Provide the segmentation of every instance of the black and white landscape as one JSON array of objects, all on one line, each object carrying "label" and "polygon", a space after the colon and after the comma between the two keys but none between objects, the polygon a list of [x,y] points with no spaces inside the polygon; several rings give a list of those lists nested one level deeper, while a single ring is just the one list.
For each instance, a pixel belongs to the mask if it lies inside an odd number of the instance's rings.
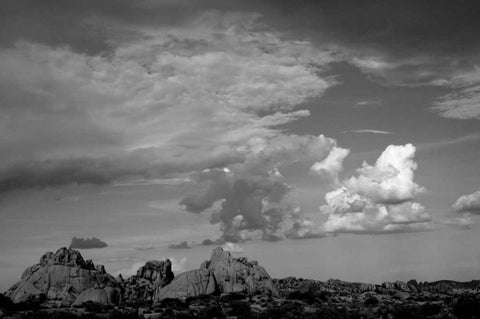
[{"label": "black and white landscape", "polygon": [[[99,316],[128,316],[281,317],[393,317],[469,318],[480,317],[476,280],[480,280],[480,225],[480,41],[480,3],[476,1],[440,1],[228,0],[4,0],[0,2],[0,288],[0,316]],[[220,266],[228,275],[214,275]]]}]

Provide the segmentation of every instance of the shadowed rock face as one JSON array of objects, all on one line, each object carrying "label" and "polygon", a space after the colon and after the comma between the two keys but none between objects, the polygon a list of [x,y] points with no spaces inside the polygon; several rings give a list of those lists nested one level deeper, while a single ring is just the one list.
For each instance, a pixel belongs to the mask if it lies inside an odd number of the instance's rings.
[{"label": "shadowed rock face", "polygon": [[159,301],[166,298],[182,298],[219,293],[226,293],[239,292],[253,294],[270,294],[278,297],[278,292],[272,280],[263,267],[259,266],[256,261],[249,262],[246,258],[233,258],[229,252],[225,251],[221,248],[216,248],[213,252],[210,260],[203,263],[199,269],[183,273],[178,276],[168,285],[158,291],[155,297],[155,301]]},{"label": "shadowed rock face", "polygon": [[156,291],[169,284],[174,279],[174,275],[171,269],[171,260],[167,259],[162,261],[149,261],[143,266],[138,269],[136,277],[135,275],[122,282],[122,285],[124,289],[124,300],[131,303],[137,302],[138,300],[149,302],[153,301]]},{"label": "shadowed rock face", "polygon": [[41,257],[39,263],[28,268],[23,273],[20,281],[15,284],[6,292],[6,296],[16,303],[32,300],[44,299],[48,302],[53,302],[60,305],[71,305],[82,292],[90,288],[101,285],[105,286],[116,286],[116,281],[113,277],[106,273],[104,267],[100,265],[96,268],[91,260],[85,261],[79,252],[73,249],[61,248],[56,253],[48,252]]},{"label": "shadowed rock face", "polygon": [[98,287],[90,288],[84,291],[77,297],[72,306],[80,306],[85,303],[90,302],[98,303],[104,305],[118,305],[121,300],[121,295],[118,289],[106,286],[100,286]]}]

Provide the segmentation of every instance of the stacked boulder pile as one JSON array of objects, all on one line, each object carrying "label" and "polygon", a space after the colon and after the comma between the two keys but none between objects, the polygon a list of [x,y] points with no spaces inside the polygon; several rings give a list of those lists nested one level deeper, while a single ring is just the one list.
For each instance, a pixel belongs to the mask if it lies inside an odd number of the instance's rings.
[{"label": "stacked boulder pile", "polygon": [[123,289],[124,301],[128,304],[138,303],[140,301],[143,303],[151,303],[155,298],[157,292],[162,288],[169,284],[173,279],[174,275],[171,269],[172,265],[170,259],[159,261],[149,261],[143,266],[138,269],[137,274],[124,281],[120,276],[119,281]]},{"label": "stacked boulder pile", "polygon": [[198,269],[185,272],[177,276],[170,284],[159,290],[155,297],[155,303],[167,298],[175,298],[184,299],[188,297],[193,297],[201,295],[206,295],[228,293],[262,294],[275,296],[279,295],[278,291],[269,275],[263,267],[259,266],[257,261],[249,261],[245,258],[233,258],[230,253],[219,247],[213,250],[210,260],[204,261]]},{"label": "stacked boulder pile", "polygon": [[80,253],[76,250],[67,248],[61,248],[54,253],[48,252],[41,257],[39,263],[26,269],[22,275],[20,280],[9,289],[5,294],[8,297],[15,303],[26,302],[45,302],[53,304],[57,306],[67,306],[89,301],[99,302],[100,301],[107,304],[117,304],[120,300],[120,291],[117,282],[112,276],[107,273],[102,265],[95,266],[91,260],[84,260]]}]

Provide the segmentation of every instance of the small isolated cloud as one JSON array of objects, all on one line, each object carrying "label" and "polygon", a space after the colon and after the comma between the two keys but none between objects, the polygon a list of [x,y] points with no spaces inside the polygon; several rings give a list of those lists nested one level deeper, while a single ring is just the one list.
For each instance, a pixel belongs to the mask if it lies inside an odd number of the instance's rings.
[{"label": "small isolated cloud", "polygon": [[465,195],[463,195],[459,198],[457,200],[452,206],[455,211],[460,212],[466,212],[474,214],[480,214],[480,190],[471,194]]},{"label": "small isolated cloud", "polygon": [[188,244],[188,242],[187,241],[183,241],[177,244],[170,244],[168,247],[171,249],[187,249],[191,248]]},{"label": "small isolated cloud", "polygon": [[413,182],[414,172],[417,164],[412,160],[416,149],[412,144],[401,146],[389,145],[377,160],[374,166],[368,165],[365,161],[361,168],[356,171],[360,174],[345,181],[342,187],[325,195],[326,204],[320,207],[321,212],[327,216],[327,220],[323,226],[324,232],[379,233],[402,232],[424,230],[428,228],[431,218],[424,206],[413,201],[423,188]]},{"label": "small isolated cloud", "polygon": [[382,99],[378,98],[374,98],[374,99],[361,100],[361,101],[356,102],[354,106],[357,108],[363,107],[376,106],[381,106],[382,104]]},{"label": "small isolated cloud", "polygon": [[393,133],[389,131],[378,130],[370,129],[359,129],[357,130],[351,130],[341,132],[343,133],[364,133],[379,134],[388,135]]},{"label": "small isolated cloud", "polygon": [[239,244],[237,243],[227,242],[221,247],[226,251],[228,251],[234,253],[240,253],[244,252],[244,248]]}]

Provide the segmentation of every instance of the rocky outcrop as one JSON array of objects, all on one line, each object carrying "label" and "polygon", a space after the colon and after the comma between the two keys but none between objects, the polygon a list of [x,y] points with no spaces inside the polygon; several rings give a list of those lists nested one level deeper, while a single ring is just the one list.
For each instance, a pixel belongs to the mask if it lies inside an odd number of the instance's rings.
[{"label": "rocky outcrop", "polygon": [[210,260],[203,263],[199,269],[187,272],[179,275],[168,285],[158,291],[155,297],[155,301],[159,301],[166,298],[182,298],[219,293],[231,293],[235,292],[253,294],[266,294],[278,296],[278,292],[272,280],[263,267],[259,266],[255,260],[251,262],[244,258],[233,258],[229,252],[225,251],[221,248],[216,248],[213,252]]},{"label": "rocky outcrop", "polygon": [[192,297],[202,295],[210,295],[216,293],[218,290],[213,272],[207,268],[202,267],[202,268],[185,272],[177,276],[171,284],[162,289],[158,290],[155,299],[157,301],[168,298],[173,298],[184,299],[188,297]]},{"label": "rocky outcrop", "polygon": [[151,302],[154,300],[155,294],[158,290],[167,285],[173,280],[174,275],[171,269],[171,260],[167,259],[162,261],[149,261],[143,266],[139,268],[136,275],[124,280],[122,279],[121,285],[122,285],[124,291],[123,295],[124,299],[127,303],[135,303],[139,301],[146,302]]},{"label": "rocky outcrop", "polygon": [[4,294],[16,303],[34,300],[42,300],[59,305],[71,305],[81,293],[90,288],[100,285],[115,287],[117,282],[113,277],[106,273],[104,267],[102,266],[96,268],[91,260],[85,261],[79,252],[73,249],[61,248],[56,253],[48,252],[41,257],[39,263],[28,268],[23,273],[20,281],[15,284]]},{"label": "rocky outcrop", "polygon": [[72,305],[73,306],[80,306],[84,304],[89,302],[98,303],[103,305],[107,305],[111,306],[120,304],[121,299],[121,294],[119,289],[102,285],[84,290],[76,299]]}]

